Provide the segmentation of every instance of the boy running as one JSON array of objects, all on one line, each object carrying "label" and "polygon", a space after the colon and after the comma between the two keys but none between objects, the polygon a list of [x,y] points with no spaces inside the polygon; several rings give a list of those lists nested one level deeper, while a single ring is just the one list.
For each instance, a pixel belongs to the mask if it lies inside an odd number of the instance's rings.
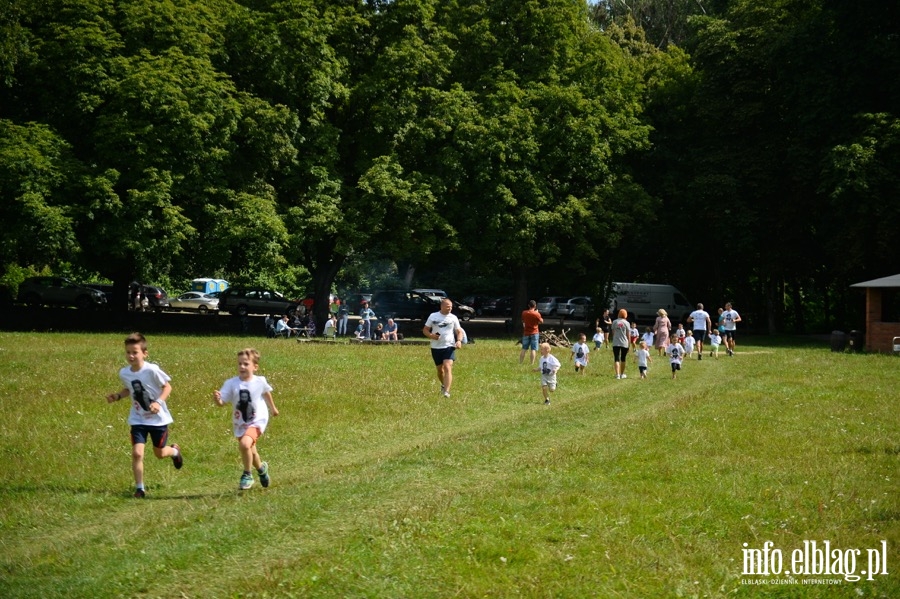
[{"label": "boy running", "polygon": [[583,374],[588,363],[590,351],[586,341],[586,336],[583,332],[579,337],[579,341],[572,346],[571,353],[575,366],[575,372]]},{"label": "boy running", "polygon": [[247,347],[237,353],[238,376],[227,379],[220,390],[214,391],[214,400],[219,407],[229,403],[233,405],[233,430],[235,437],[239,439],[239,446],[244,469],[238,486],[242,490],[250,489],[254,483],[251,468],[256,468],[262,487],[268,487],[270,482],[267,463],[262,461],[257,449],[257,441],[266,429],[270,412],[276,417],[279,413],[272,396],[272,389],[265,377],[256,375],[259,365],[259,351]]},{"label": "boy running", "polygon": [[143,462],[146,442],[149,436],[152,443],[154,454],[158,459],[171,458],[176,469],[180,469],[184,463],[178,444],[167,445],[168,425],[174,422],[167,405],[167,401],[172,389],[169,376],[157,365],[146,361],[148,355],[146,338],[140,333],[133,333],[124,340],[127,365],[119,371],[119,376],[124,386],[120,391],[110,394],[106,397],[109,404],[130,396],[132,401],[128,421],[131,428],[132,458],[132,467],[135,483],[134,498],[145,498]]},{"label": "boy running", "polygon": [[542,343],[540,346],[540,356],[538,367],[534,370],[541,373],[541,379],[542,391],[545,406],[550,404],[550,392],[556,391],[557,381],[557,373],[562,364],[550,353],[551,349],[549,343]]}]

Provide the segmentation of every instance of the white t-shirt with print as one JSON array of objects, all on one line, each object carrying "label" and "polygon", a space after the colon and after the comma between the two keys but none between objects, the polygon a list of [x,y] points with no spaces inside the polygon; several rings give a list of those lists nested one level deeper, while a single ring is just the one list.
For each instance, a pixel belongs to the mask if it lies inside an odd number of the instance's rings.
[{"label": "white t-shirt with print", "polygon": [[[131,408],[128,419],[128,425],[163,426],[173,423],[173,419],[167,407],[167,402],[159,400],[163,387],[172,379],[155,363],[144,362],[142,368],[136,372],[131,370],[130,366],[123,367],[118,374],[124,386],[130,390]],[[153,401],[158,401],[160,408],[159,412],[155,414],[143,408],[141,404],[148,406]]]},{"label": "white t-shirt with print", "polygon": [[551,354],[546,355],[548,356],[541,356],[539,362],[539,367],[541,375],[542,386],[547,385],[555,385],[557,380],[557,372],[561,366],[561,364],[557,358]]},{"label": "white t-shirt with print", "polygon": [[723,313],[724,330],[728,331],[732,331],[736,330],[736,320],[740,318],[739,314],[735,310],[731,309],[733,310],[728,310]]},{"label": "white t-shirt with print", "polygon": [[[233,428],[234,436],[240,438],[245,434],[248,427],[253,426],[259,429],[260,433],[264,433],[268,423],[269,415],[268,407],[263,394],[273,390],[264,376],[255,375],[246,381],[237,376],[231,378],[226,381],[220,390],[222,401],[232,404]],[[245,410],[247,412],[248,420],[243,419]]]},{"label": "white t-shirt with print", "polygon": [[456,340],[456,330],[461,328],[458,318],[452,313],[445,315],[440,312],[435,312],[430,315],[426,321],[425,326],[430,329],[432,333],[437,333],[441,336],[437,339],[431,339],[431,349],[442,349],[455,346]]},{"label": "white t-shirt with print", "polygon": [[670,363],[675,364],[682,364],[685,352],[683,346],[679,343],[675,343],[667,346],[666,353],[669,357]]},{"label": "white t-shirt with print", "polygon": [[576,364],[582,366],[587,364],[590,351],[587,345],[579,342],[577,342],[571,348],[574,359]]}]

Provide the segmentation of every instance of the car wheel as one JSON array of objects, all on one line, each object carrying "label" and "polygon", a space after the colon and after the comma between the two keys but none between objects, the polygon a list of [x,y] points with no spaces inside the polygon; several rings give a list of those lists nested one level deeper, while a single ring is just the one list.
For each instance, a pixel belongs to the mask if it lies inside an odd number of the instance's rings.
[{"label": "car wheel", "polygon": [[241,304],[236,307],[235,312],[239,317],[244,317],[248,315],[248,307],[245,305]]},{"label": "car wheel", "polygon": [[204,315],[207,314],[208,310],[208,307],[205,305],[200,305],[198,308],[199,313]]},{"label": "car wheel", "polygon": [[90,297],[86,296],[81,296],[76,299],[76,304],[77,308],[84,310],[88,310],[92,307],[93,303]]},{"label": "car wheel", "polygon": [[471,314],[467,312],[463,312],[460,317],[460,320],[464,322],[468,322],[471,318]]}]

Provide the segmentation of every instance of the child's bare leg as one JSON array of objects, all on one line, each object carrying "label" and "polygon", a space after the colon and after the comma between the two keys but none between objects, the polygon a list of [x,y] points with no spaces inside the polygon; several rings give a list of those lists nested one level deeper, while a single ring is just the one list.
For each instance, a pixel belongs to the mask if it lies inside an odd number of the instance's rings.
[{"label": "child's bare leg", "polygon": [[164,448],[153,447],[154,454],[158,459],[168,458],[172,457],[175,453],[171,446],[167,446],[163,447]]},{"label": "child's bare leg", "polygon": [[145,444],[141,443],[132,444],[132,468],[136,486],[143,486],[143,471],[144,473],[143,463],[145,447]]},{"label": "child's bare leg", "polygon": [[[240,450],[244,471],[247,472],[251,471],[254,461],[254,453],[256,453],[254,439],[247,435],[243,435],[240,440]],[[257,454],[256,457],[258,461],[258,454]]]}]

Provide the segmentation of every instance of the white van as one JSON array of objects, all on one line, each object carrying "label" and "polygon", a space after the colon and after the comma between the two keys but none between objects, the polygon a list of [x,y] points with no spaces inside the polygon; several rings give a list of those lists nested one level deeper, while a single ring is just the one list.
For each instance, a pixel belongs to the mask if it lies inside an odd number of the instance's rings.
[{"label": "white van", "polygon": [[657,311],[661,308],[665,309],[674,327],[683,322],[688,329],[687,318],[694,309],[683,294],[673,285],[614,282],[613,287],[613,292],[611,304],[611,315],[614,320],[618,311],[623,308],[628,311],[630,321],[642,324],[653,324],[657,316]]}]

